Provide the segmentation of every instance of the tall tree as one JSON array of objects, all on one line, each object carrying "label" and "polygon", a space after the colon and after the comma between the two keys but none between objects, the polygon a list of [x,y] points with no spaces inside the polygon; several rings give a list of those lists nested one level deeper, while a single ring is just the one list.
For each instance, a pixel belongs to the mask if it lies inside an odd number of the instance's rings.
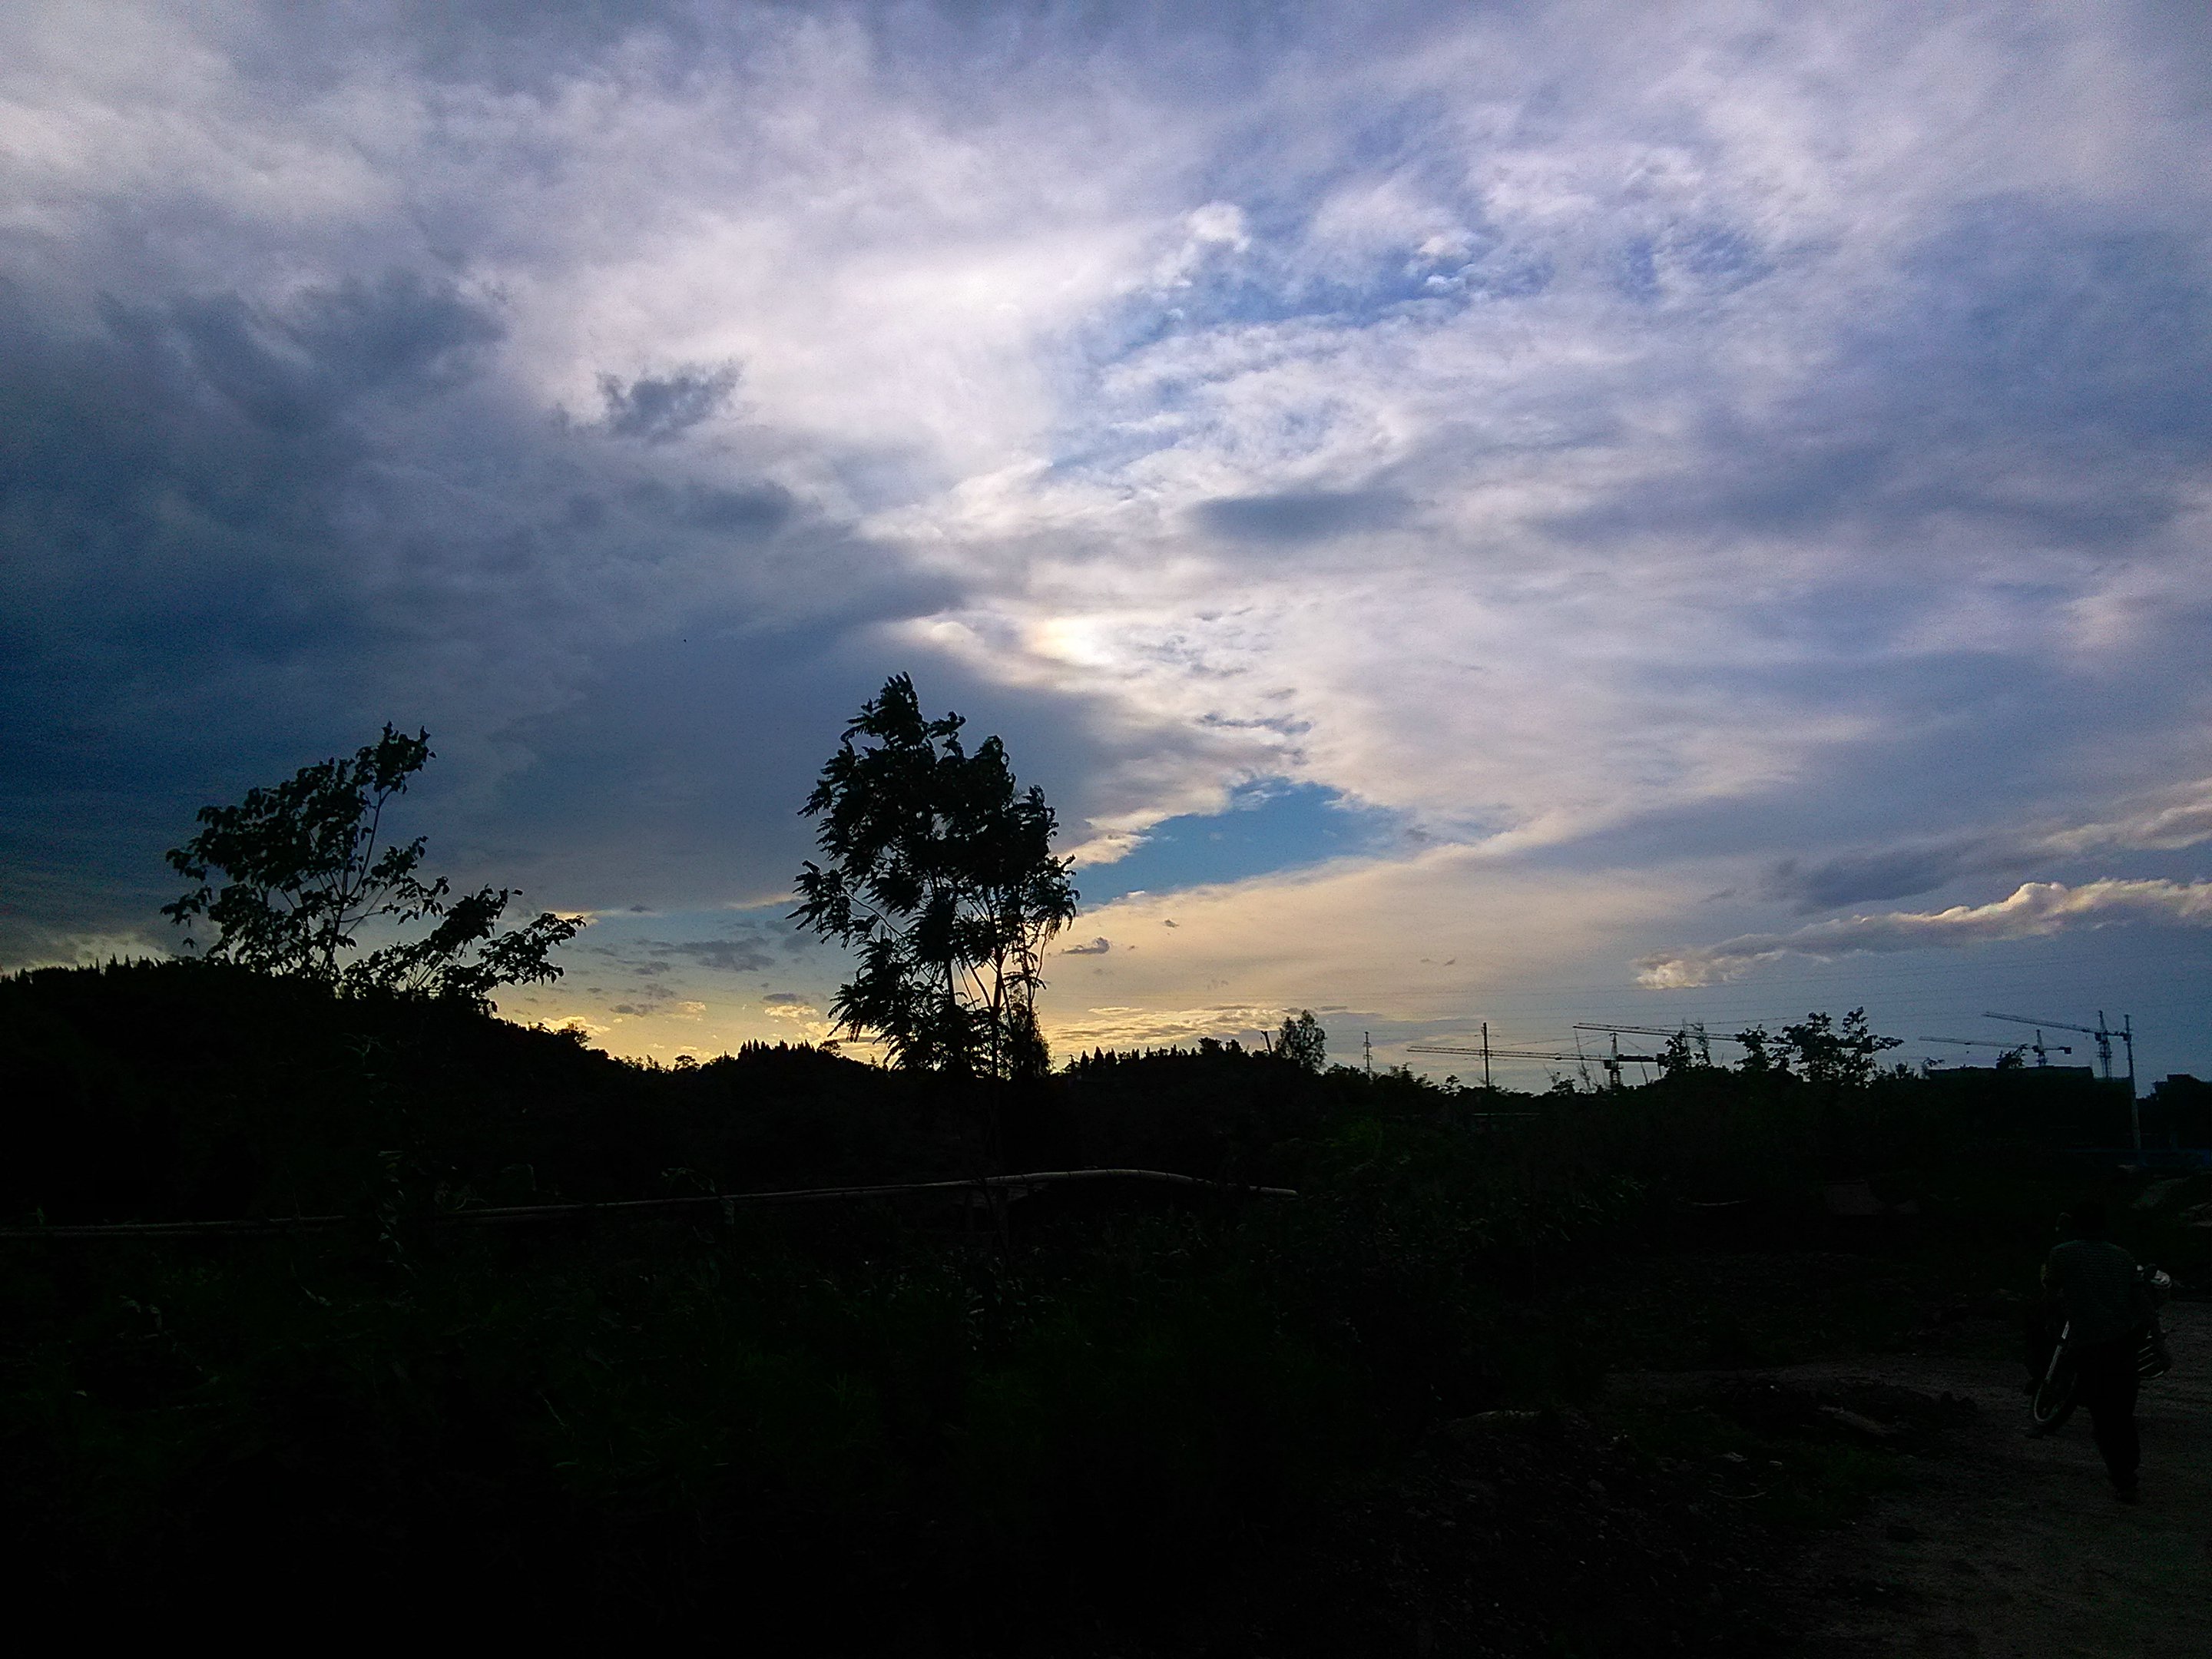
[{"label": "tall tree", "polygon": [[1307,1071],[1319,1073],[1327,1067],[1326,1033],[1311,1010],[1303,1010],[1295,1017],[1286,1016],[1276,1035],[1273,1046],[1275,1054]]},{"label": "tall tree", "polygon": [[[354,991],[374,989],[456,998],[484,1006],[497,986],[559,978],[548,952],[578,933],[583,922],[544,913],[518,929],[495,931],[514,890],[487,887],[456,898],[445,878],[421,878],[425,838],[402,844],[381,838],[385,808],[434,756],[424,731],[410,737],[386,725],[378,742],[302,769],[282,784],[252,790],[238,805],[204,807],[198,815],[201,832],[167,855],[169,865],[198,886],[162,909],[179,927],[204,920],[217,933],[205,956],[267,973],[307,977]],[[356,956],[360,931],[373,923],[400,928],[432,921],[429,932]]]},{"label": "tall tree", "polygon": [[1038,787],[1018,790],[1001,741],[994,735],[969,753],[958,714],[925,718],[909,676],[893,676],[853,720],[801,811],[820,819],[817,838],[824,862],[804,865],[793,920],[858,951],[858,968],[832,1006],[841,1029],[881,1037],[902,1067],[1007,1079],[1041,1073],[1048,1060],[1034,1015],[1044,946],[1077,913],[1070,862],[1050,850],[1057,818]]}]

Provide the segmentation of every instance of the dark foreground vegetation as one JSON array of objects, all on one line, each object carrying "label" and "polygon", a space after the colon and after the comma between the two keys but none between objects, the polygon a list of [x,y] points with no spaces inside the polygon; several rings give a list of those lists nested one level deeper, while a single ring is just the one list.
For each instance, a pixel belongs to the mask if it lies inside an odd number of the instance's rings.
[{"label": "dark foreground vegetation", "polygon": [[[1608,1370],[1764,1364],[1904,1339],[1950,1308],[2029,1283],[2058,1208],[2101,1177],[2063,1147],[2118,1139],[2126,1106],[2094,1087],[2037,1088],[2031,1073],[1844,1082],[1683,1065],[1649,1087],[1528,1097],[1324,1069],[1231,1048],[1088,1059],[1044,1079],[950,1082],[804,1049],[763,1048],[679,1069],[634,1066],[444,1001],[178,962],[0,979],[0,1205],[11,1225],[343,1213],[343,1229],[255,1237],[0,1241],[0,1475],[11,1577],[90,1621],[312,1616],[301,1633],[466,1605],[508,1629],[729,1629],[732,1639],[872,1653],[1763,1652],[1787,1636],[1760,1588],[1791,1527],[1829,1522],[1894,1474],[1880,1455],[1791,1429],[1769,1401],[1673,1416],[1607,1415],[1596,1394]],[[498,1205],[969,1176],[991,1167],[1140,1166],[1297,1189],[1299,1196],[1047,1188],[994,1212],[943,1198],[467,1226],[450,1216]],[[2187,1184],[2124,1208],[2130,1244],[2199,1280]],[[1826,1191],[1863,1181],[1881,1213],[1835,1216]],[[1775,1472],[1732,1492],[1726,1456]]]}]

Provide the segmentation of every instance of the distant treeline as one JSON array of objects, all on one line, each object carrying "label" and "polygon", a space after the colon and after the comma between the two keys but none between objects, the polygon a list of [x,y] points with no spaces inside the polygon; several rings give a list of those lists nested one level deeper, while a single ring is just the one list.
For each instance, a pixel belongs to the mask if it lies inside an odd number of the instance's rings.
[{"label": "distant treeline", "polygon": [[[1087,1164],[1138,1165],[1235,1181],[1295,1183],[1307,1146],[1346,1113],[1382,1109],[1413,1121],[1470,1126],[1504,1109],[1587,1119],[1595,1097],[1530,1097],[1301,1065],[1235,1043],[1079,1055],[1054,1076],[1027,1083],[963,1082],[865,1065],[814,1047],[750,1044],[734,1054],[671,1066],[615,1060],[566,1032],[516,1026],[450,999],[354,994],[218,963],[173,962],[33,971],[0,981],[0,1215],[60,1223],[319,1214],[390,1203],[394,1191],[423,1208],[947,1177]],[[1711,1102],[1696,1139],[1760,1100],[1863,1096],[1804,1155],[1845,1167],[1866,1159],[1837,1126],[1891,1118],[1922,1121],[1923,1133],[2063,1146],[2123,1146],[2129,1132],[2124,1091],[2073,1073],[2021,1069],[1881,1078],[1856,1090],[1814,1087],[1771,1066],[1751,1071],[1689,1066],[1621,1096],[1630,1115],[1693,1097]],[[2143,1105],[2148,1144],[2204,1145],[2212,1089],[2174,1085]]]}]

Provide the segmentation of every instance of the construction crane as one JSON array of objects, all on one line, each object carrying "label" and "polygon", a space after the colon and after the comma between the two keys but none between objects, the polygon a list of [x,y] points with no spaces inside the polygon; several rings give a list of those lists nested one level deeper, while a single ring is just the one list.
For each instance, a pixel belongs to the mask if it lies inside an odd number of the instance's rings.
[{"label": "construction crane", "polygon": [[1611,1035],[1650,1036],[1672,1039],[1679,1036],[1695,1045],[1701,1059],[1707,1065],[1711,1065],[1711,1040],[1702,1022],[1693,1022],[1673,1028],[1656,1028],[1637,1025],[1578,1023],[1572,1028],[1577,1030]]},{"label": "construction crane", "polygon": [[[1659,1064],[1663,1057],[1656,1054],[1623,1054],[1620,1051],[1618,1032],[1611,1032],[1609,1036],[1609,1051],[1597,1057],[1600,1064],[1607,1070],[1609,1087],[1617,1091],[1622,1085],[1622,1068],[1625,1063]],[[1589,1030],[1603,1030],[1577,1024],[1574,1028],[1577,1033]],[[1577,1047],[1579,1054],[1581,1048],[1580,1038],[1577,1035]]]},{"label": "construction crane", "polygon": [[1606,1069],[1611,1087],[1620,1087],[1620,1068],[1626,1063],[1657,1064],[1658,1056],[1619,1053],[1617,1039],[1610,1054],[1591,1056],[1580,1052],[1566,1053],[1498,1047],[1488,1042],[1486,1022],[1482,1027],[1483,1039],[1480,1047],[1452,1045],[1408,1045],[1407,1052],[1482,1057],[1484,1063],[1484,1087],[1490,1087],[1490,1062],[1496,1058],[1571,1064],[1584,1069],[1594,1060]]},{"label": "construction crane", "polygon": [[2126,1047],[2126,1079],[2130,1095],[2131,1128],[2134,1148],[2139,1152],[2142,1146],[2139,1108],[2136,1099],[2135,1057],[2133,1053],[2131,1015],[2124,1015],[2123,1026],[2111,1029],[2103,1011],[2100,1010],[2095,1027],[1986,1011],[1984,1017],[2014,1024],[2075,1031],[2092,1036],[2096,1042],[2100,1073],[2106,1081],[2112,1079],[2112,1039],[2118,1036]]},{"label": "construction crane", "polygon": [[1480,1056],[1483,1060],[1483,1087],[1491,1088],[1491,1063],[1493,1059],[1534,1060],[1587,1066],[1586,1055],[1496,1046],[1490,1043],[1486,1022],[1482,1024],[1480,1046],[1443,1045],[1407,1045],[1407,1053],[1470,1056]]},{"label": "construction crane", "polygon": [[2047,1054],[2051,1052],[2071,1054],[2071,1045],[2045,1043],[2039,1029],[2033,1042],[2006,1043],[1987,1040],[1974,1040],[1926,1036],[1920,1036],[1919,1041],[1969,1047],[1995,1048],[2014,1054],[2031,1052],[2035,1054],[2037,1067],[2047,1066]]}]

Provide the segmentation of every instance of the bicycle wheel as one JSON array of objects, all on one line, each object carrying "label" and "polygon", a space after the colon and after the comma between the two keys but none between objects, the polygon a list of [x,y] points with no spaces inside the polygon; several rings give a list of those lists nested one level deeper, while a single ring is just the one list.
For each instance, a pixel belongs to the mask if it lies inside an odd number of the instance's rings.
[{"label": "bicycle wheel", "polygon": [[2045,1435],[2055,1431],[2064,1424],[2075,1407],[2076,1373],[2070,1352],[2063,1341],[2054,1352],[2042,1378],[2038,1382],[2031,1400],[2031,1413],[2034,1432]]}]

